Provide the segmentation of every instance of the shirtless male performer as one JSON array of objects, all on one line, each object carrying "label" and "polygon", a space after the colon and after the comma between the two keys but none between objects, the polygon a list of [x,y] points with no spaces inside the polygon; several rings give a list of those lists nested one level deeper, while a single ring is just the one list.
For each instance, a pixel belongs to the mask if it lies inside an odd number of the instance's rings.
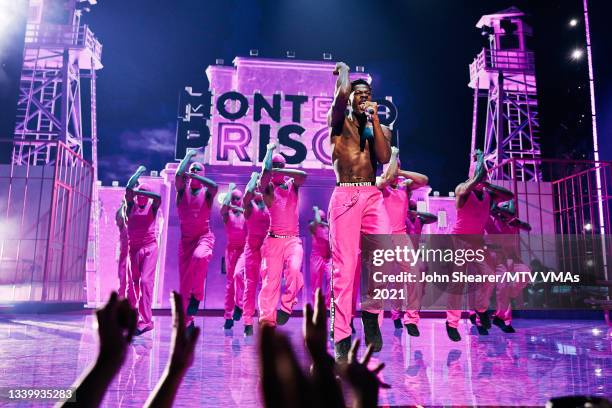
[{"label": "shirtless male performer", "polygon": [[225,321],[224,326],[225,331],[231,329],[236,321],[240,320],[243,312],[244,272],[239,265],[239,258],[243,256],[246,240],[247,233],[244,212],[241,206],[242,200],[242,192],[236,188],[235,183],[230,183],[220,211],[226,232],[227,243],[225,253],[226,279],[224,314]]},{"label": "shirtless male performer", "polygon": [[215,238],[209,224],[210,216],[214,198],[218,190],[217,184],[204,176],[204,165],[198,162],[190,163],[194,155],[202,150],[189,150],[184,158],[180,163],[175,176],[177,208],[179,218],[181,234],[179,245],[179,290],[183,300],[186,313],[185,326],[193,326],[193,316],[197,314],[199,304],[204,298],[205,281],[214,246]]},{"label": "shirtless male performer", "polygon": [[[387,214],[384,207],[382,193],[375,185],[377,163],[388,163],[391,157],[391,130],[380,124],[377,104],[371,100],[371,86],[367,81],[360,79],[351,82],[349,78],[349,68],[344,62],[338,62],[333,73],[339,75],[336,83],[334,100],[328,115],[328,121],[333,165],[337,182],[329,203],[330,243],[332,254],[332,287],[331,324],[333,332],[336,361],[346,362],[351,344],[351,327],[353,287],[358,264],[360,260],[360,234],[390,234],[391,230]],[[376,352],[381,350],[383,342],[378,321],[379,310],[362,310],[362,320],[367,344],[372,346]]]},{"label": "shirtless male performer", "polygon": [[[270,227],[261,249],[262,262],[261,267],[262,284],[258,300],[260,316],[259,324],[272,326],[283,325],[288,321],[294,306],[297,302],[297,297],[303,286],[303,277],[301,269],[303,257],[303,249],[301,240],[299,236],[299,212],[298,199],[299,187],[305,182],[307,175],[304,171],[293,169],[285,169],[286,159],[280,154],[272,154],[276,146],[273,142],[267,146],[267,152],[263,162],[260,184],[264,201],[270,212]],[[281,277],[284,271],[286,284],[285,293],[281,295]],[[281,305],[277,313],[279,297]]]},{"label": "shirtless male performer", "polygon": [[[484,162],[484,154],[477,149],[474,153],[475,164],[470,168],[470,178],[457,186],[455,190],[457,215],[455,224],[451,230],[451,234],[462,235],[482,236],[485,232],[485,227],[490,216],[490,211],[493,204],[507,201],[513,198],[513,193],[506,189],[489,183],[486,179],[487,171]],[[491,283],[480,283],[474,295],[475,301],[473,307],[476,316],[477,328],[480,335],[486,335],[490,326],[490,320],[486,312],[491,291],[493,287]],[[460,341],[461,337],[457,329],[461,314],[460,305],[463,295],[457,291],[463,286],[455,285],[453,293],[448,293],[449,307],[447,314],[446,328],[449,338],[453,341]],[[480,274],[489,274],[487,262],[473,264]]]}]

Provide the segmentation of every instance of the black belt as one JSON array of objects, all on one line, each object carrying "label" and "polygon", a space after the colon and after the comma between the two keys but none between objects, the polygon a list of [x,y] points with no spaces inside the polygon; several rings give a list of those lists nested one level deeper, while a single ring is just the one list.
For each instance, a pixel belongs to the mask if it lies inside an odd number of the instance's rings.
[{"label": "black belt", "polygon": [[268,232],[268,236],[272,238],[288,238],[299,237],[299,235],[283,235],[275,234],[272,232]]},{"label": "black belt", "polygon": [[375,182],[338,182],[337,181],[336,186],[343,187],[356,187],[375,186]]}]

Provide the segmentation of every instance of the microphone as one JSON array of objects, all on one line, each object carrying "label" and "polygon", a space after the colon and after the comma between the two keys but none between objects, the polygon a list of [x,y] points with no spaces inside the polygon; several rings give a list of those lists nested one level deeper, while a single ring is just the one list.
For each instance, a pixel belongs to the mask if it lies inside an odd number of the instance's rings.
[{"label": "microphone", "polygon": [[370,107],[368,107],[365,111],[365,112],[367,119],[368,122],[372,122],[372,116],[375,112],[374,108]]}]

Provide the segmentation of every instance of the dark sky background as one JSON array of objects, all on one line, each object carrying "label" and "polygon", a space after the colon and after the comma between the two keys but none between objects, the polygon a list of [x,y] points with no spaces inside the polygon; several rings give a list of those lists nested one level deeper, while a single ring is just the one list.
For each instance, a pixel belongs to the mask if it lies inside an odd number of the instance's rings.
[{"label": "dark sky background", "polygon": [[[117,1],[101,0],[84,19],[102,42],[104,69],[98,72],[98,116],[100,177],[107,186],[113,179],[125,183],[130,172],[139,163],[157,171],[173,159],[178,91],[187,84],[204,91],[208,85],[203,71],[219,57],[230,63],[235,56],[247,56],[250,49],[258,49],[260,57],[283,58],[286,50],[294,50],[298,59],[320,60],[323,52],[331,52],[335,60],[343,60],[351,66],[363,65],[373,78],[374,93],[378,96],[392,95],[399,111],[397,126],[399,130],[402,164],[429,175],[431,187],[445,194],[466,177],[472,113],[472,90],[468,88],[468,65],[486,42],[474,26],[481,15],[495,12],[514,5],[530,14],[535,33],[535,47],[540,106],[542,145],[545,157],[588,156],[592,152],[586,57],[577,62],[570,59],[571,50],[585,45],[582,0],[484,1],[429,0],[425,1],[306,0],[274,1],[237,0]],[[610,64],[612,30],[606,16],[612,11],[612,6],[608,0],[591,0],[591,21],[599,115],[600,139],[607,159],[612,158],[612,74]],[[568,24],[570,18],[579,18],[580,24],[572,30]]]}]

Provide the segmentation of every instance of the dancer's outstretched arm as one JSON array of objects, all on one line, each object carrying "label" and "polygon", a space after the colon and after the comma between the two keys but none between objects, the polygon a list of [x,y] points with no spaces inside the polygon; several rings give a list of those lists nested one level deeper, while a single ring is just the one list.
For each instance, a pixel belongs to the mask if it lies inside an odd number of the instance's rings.
[{"label": "dancer's outstretched arm", "polygon": [[399,153],[399,149],[396,147],[391,147],[391,156],[388,167],[381,177],[378,177],[376,182],[379,189],[383,189],[393,182],[397,178],[399,170],[398,159]]},{"label": "dancer's outstretched arm", "polygon": [[334,75],[339,75],[336,81],[334,98],[329,112],[328,113],[328,124],[332,130],[329,135],[332,137],[339,135],[342,129],[343,124],[351,90],[351,85],[349,75],[349,66],[342,62],[338,62],[334,70]]},{"label": "dancer's outstretched arm", "polygon": [[271,171],[271,172],[285,175],[294,178],[294,185],[297,187],[303,185],[307,177],[307,173],[301,170],[294,169],[274,168]]},{"label": "dancer's outstretched arm", "polygon": [[177,194],[181,194],[185,190],[186,184],[185,174],[187,170],[189,164],[191,160],[198,152],[198,150],[189,150],[178,166],[175,176],[175,186]]},{"label": "dancer's outstretched arm", "polygon": [[508,201],[514,198],[514,194],[509,190],[500,186],[494,185],[488,182],[484,182],[485,190],[491,195],[493,203],[499,203],[503,202]]},{"label": "dancer's outstretched arm", "polygon": [[259,173],[253,172],[250,179],[245,188],[245,191],[243,195],[242,203],[242,207],[244,211],[245,218],[249,218],[252,212],[253,208],[252,199],[253,201],[255,190],[257,189],[257,185],[260,175]]},{"label": "dancer's outstretched arm", "polygon": [[176,292],[172,292],[173,331],[171,343],[171,353],[166,366],[165,370],[152,393],[151,393],[144,406],[148,408],[161,408],[172,407],[176,395],[183,379],[189,367],[193,364],[196,345],[200,334],[200,328],[196,327],[192,329],[185,328],[185,313],[182,306],[183,305],[181,295]]},{"label": "dancer's outstretched arm", "polygon": [[226,224],[229,219],[229,213],[231,206],[231,195],[233,191],[236,187],[236,183],[230,183],[228,186],[228,192],[225,194],[220,212],[221,212],[222,217],[224,224],[225,222]]},{"label": "dancer's outstretched arm", "polygon": [[474,155],[476,162],[475,170],[473,176],[465,182],[458,185],[455,190],[456,200],[456,207],[459,208],[463,207],[468,196],[476,187],[476,186],[484,181],[486,177],[486,168],[484,164],[484,154],[479,150],[474,151]]},{"label": "dancer's outstretched arm", "polygon": [[419,211],[415,212],[417,217],[419,217],[420,220],[423,225],[430,224],[436,222],[437,222],[438,218],[437,216],[431,213],[425,212],[417,212]]}]

